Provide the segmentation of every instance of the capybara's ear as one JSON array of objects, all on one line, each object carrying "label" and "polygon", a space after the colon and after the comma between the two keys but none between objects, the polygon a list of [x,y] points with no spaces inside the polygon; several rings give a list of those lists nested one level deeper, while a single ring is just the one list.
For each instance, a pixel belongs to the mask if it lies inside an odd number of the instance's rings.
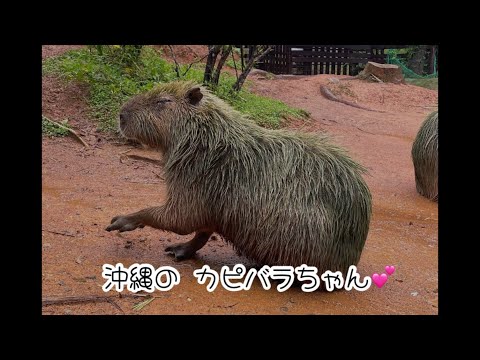
[{"label": "capybara's ear", "polygon": [[194,87],[187,92],[187,98],[192,105],[197,105],[203,97],[200,87]]}]

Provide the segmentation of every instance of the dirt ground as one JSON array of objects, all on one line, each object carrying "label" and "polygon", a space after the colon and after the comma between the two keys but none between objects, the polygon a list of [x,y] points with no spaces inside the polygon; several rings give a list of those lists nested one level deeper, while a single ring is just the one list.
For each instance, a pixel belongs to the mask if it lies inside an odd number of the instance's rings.
[{"label": "dirt ground", "polygon": [[[177,262],[163,250],[166,246],[188,240],[187,237],[148,228],[120,234],[104,231],[113,216],[133,212],[145,207],[159,205],[165,196],[160,167],[150,163],[125,158],[124,153],[158,157],[155,152],[118,143],[97,131],[93,120],[89,119],[85,100],[87,89],[76,84],[63,85],[55,78],[44,76],[42,86],[42,112],[57,121],[66,118],[91,146],[87,149],[70,138],[43,138],[42,158],[42,294],[44,299],[74,296],[106,295],[103,291],[102,264],[122,263],[126,266],[136,263],[150,263],[156,268],[167,265],[175,267],[181,274],[181,283],[168,292],[155,292],[156,299],[139,311],[131,308],[143,298],[122,297],[112,302],[94,302],[43,306],[43,314],[438,314],[438,225],[437,204],[416,194],[413,167],[410,157],[411,145],[421,123],[437,102],[437,92],[409,85],[368,83],[357,80],[336,82],[329,80],[345,76],[319,75],[307,77],[286,77],[270,80],[260,77],[251,77],[254,91],[307,110],[312,114],[309,123],[293,121],[287,127],[304,131],[327,131],[340,144],[347,148],[353,157],[369,169],[369,175],[365,177],[373,196],[373,215],[367,240],[358,268],[362,276],[385,272],[385,265],[394,265],[397,269],[381,289],[373,285],[366,292],[348,291],[303,293],[298,287],[279,294],[275,289],[265,291],[257,280],[249,291],[229,292],[219,287],[212,294],[196,281],[192,273],[206,264],[219,271],[222,266],[249,262],[237,256],[231,247],[218,237],[198,252],[195,259]],[[367,107],[385,112],[370,112],[324,99],[319,92],[320,84],[328,84],[339,96]],[[49,45],[43,49],[42,58],[66,51]]]}]

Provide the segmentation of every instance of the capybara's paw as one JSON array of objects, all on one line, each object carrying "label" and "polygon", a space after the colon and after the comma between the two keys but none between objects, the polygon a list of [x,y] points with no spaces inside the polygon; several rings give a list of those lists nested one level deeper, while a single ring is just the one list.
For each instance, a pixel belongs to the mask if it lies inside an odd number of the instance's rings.
[{"label": "capybara's paw", "polygon": [[119,232],[130,231],[131,231],[137,228],[142,228],[145,226],[139,220],[134,218],[131,216],[125,215],[127,216],[116,216],[112,218],[111,223],[106,229],[106,231],[111,231],[118,230]]},{"label": "capybara's paw", "polygon": [[184,243],[184,244],[175,245],[173,246],[169,246],[165,248],[165,252],[167,252],[173,255],[174,255],[176,260],[183,260],[188,259],[194,256],[195,252],[191,248],[188,243]]}]

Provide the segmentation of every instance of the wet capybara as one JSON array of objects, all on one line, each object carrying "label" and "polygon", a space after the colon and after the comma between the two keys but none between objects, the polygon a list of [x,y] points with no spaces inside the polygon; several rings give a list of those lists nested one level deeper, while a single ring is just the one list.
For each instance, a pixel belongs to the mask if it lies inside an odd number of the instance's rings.
[{"label": "wet capybara", "polygon": [[262,265],[317,266],[319,274],[327,270],[346,272],[349,266],[358,263],[368,233],[371,211],[371,194],[360,174],[365,170],[324,136],[263,128],[233,109],[206,89],[191,82],[179,81],[160,85],[146,93],[135,96],[125,103],[120,112],[120,130],[124,136],[158,149],[163,153],[165,178],[168,195],[164,205],[144,209],[131,214],[114,217],[106,230],[130,231],[140,227],[149,226],[183,235],[197,232],[191,241],[165,248],[179,259],[190,258],[203,247],[213,232],[221,234],[240,254]]},{"label": "wet capybara", "polygon": [[434,111],[425,119],[420,128],[414,141],[411,152],[415,173],[416,188],[418,193],[427,198],[434,201],[438,201],[438,111]]}]

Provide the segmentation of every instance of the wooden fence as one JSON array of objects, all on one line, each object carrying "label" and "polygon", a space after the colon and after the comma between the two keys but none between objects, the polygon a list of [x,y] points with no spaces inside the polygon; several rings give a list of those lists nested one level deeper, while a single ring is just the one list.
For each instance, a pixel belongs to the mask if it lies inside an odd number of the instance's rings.
[{"label": "wooden fence", "polygon": [[[391,45],[275,45],[274,50],[267,54],[261,62],[257,64],[257,68],[277,74],[311,75],[322,74],[352,75],[357,75],[363,65],[370,61],[381,63],[385,63],[386,59],[385,49],[403,47],[405,46]],[[249,51],[246,51],[248,57]]]}]

